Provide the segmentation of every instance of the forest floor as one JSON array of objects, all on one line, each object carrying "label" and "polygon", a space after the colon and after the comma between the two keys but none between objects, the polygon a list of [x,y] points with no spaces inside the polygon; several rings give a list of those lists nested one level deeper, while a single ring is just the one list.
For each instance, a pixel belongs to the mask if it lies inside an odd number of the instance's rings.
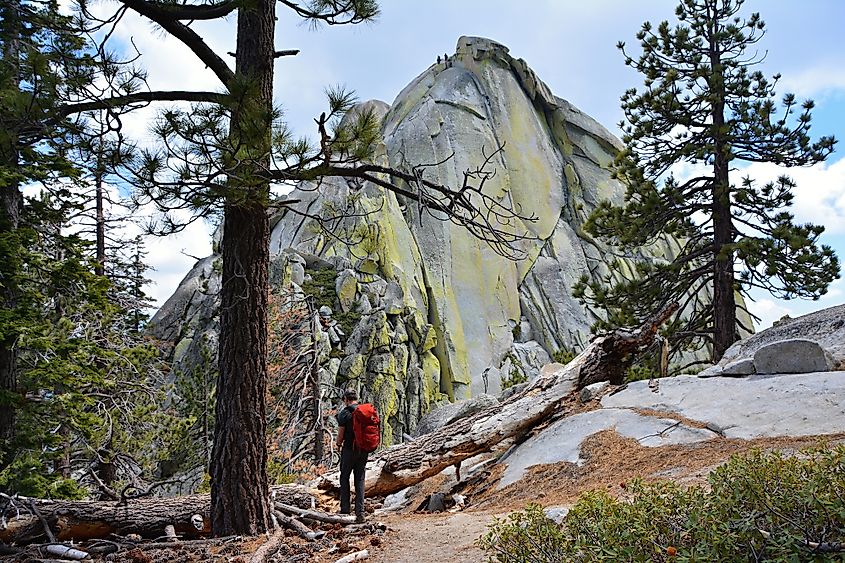
[{"label": "forest floor", "polygon": [[[668,479],[687,485],[707,485],[707,474],[732,455],[754,449],[779,451],[790,454],[823,442],[829,445],[845,442],[845,434],[822,437],[738,439],[717,438],[704,442],[679,446],[645,447],[610,430],[595,433],[581,447],[581,463],[558,463],[534,466],[517,482],[502,488],[497,487],[502,465],[479,472],[479,479],[469,478],[457,489],[454,472],[447,471],[416,486],[401,511],[388,513],[377,510],[367,516],[372,526],[365,530],[349,531],[337,524],[316,526],[325,532],[325,537],[310,543],[289,532],[263,561],[293,563],[333,563],[343,556],[366,549],[369,553],[368,562],[381,563],[486,562],[488,556],[475,544],[495,520],[534,502],[549,507],[564,507],[573,505],[580,494],[589,489],[602,489],[614,496],[625,496],[627,481],[635,478]],[[249,563],[255,550],[267,542],[267,537],[247,538],[238,537],[178,543],[156,548],[143,542],[131,549],[124,548],[118,553],[94,560],[124,563],[193,563],[204,562]],[[467,504],[465,510],[436,513],[417,512],[427,504],[428,496],[436,492],[451,494],[456,490],[466,497]],[[1,562],[50,559],[38,546],[31,546],[17,555],[0,556]],[[321,508],[328,513],[337,512],[337,501],[324,499]]]}]

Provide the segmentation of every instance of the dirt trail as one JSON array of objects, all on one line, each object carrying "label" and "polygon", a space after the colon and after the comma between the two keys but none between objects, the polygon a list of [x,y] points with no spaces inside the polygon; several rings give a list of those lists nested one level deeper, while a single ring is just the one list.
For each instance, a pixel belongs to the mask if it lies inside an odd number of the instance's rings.
[{"label": "dirt trail", "polygon": [[385,543],[373,552],[371,560],[378,563],[481,563],[487,561],[484,553],[474,545],[475,540],[485,533],[487,527],[496,516],[486,513],[465,511],[452,514],[410,514],[392,515],[384,520],[391,530],[385,537]]}]

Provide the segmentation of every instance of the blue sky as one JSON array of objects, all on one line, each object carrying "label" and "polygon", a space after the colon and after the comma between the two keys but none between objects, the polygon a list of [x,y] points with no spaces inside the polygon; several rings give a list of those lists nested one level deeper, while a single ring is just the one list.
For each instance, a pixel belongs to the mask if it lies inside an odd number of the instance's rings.
[{"label": "blue sky", "polygon": [[[300,56],[278,60],[276,68],[276,99],[294,130],[311,135],[314,117],[325,109],[324,87],[341,83],[356,91],[361,99],[378,98],[390,103],[401,89],[435,60],[438,54],[453,53],[459,35],[486,36],[508,46],[512,55],[525,59],[557,96],[566,98],[614,131],[621,116],[618,99],[626,87],[638,85],[642,79],[624,65],[615,43],[621,39],[636,49],[635,34],[642,22],[673,18],[675,1],[593,0],[589,2],[564,0],[506,1],[382,0],[382,15],[376,23],[350,27],[325,27],[315,31],[297,22],[295,17],[280,7],[276,47],[301,49]],[[841,28],[845,17],[845,2],[834,0],[810,0],[800,3],[790,0],[747,1],[744,12],[760,11],[769,31],[758,47],[768,53],[762,71],[783,74],[781,92],[789,91],[816,100],[813,132],[841,138],[838,149],[824,166],[788,172],[798,181],[795,210],[798,220],[824,224],[829,232],[822,238],[845,259],[845,39]],[[193,61],[188,51],[143,20],[129,17],[116,37],[125,42],[131,37],[143,52],[153,88],[216,88],[214,76]],[[180,249],[193,256],[208,255],[207,227],[198,226],[175,240],[151,242],[151,256],[158,271],[154,274],[157,284],[150,293],[160,302],[170,294],[194,260],[180,253]],[[763,328],[785,313],[793,315],[845,302],[845,285],[839,279],[821,302],[781,301],[756,293],[752,311],[763,317]],[[219,52],[233,51],[235,20],[195,26]],[[764,179],[784,171],[760,165],[749,172]],[[147,136],[145,123],[140,119],[129,126],[141,137]],[[106,3],[101,9],[114,8],[114,3]]]}]

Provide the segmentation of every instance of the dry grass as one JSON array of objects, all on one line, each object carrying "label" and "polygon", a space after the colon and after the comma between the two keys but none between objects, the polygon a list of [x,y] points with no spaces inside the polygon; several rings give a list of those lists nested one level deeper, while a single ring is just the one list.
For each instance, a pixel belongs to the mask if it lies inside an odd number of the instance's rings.
[{"label": "dry grass", "polygon": [[[592,435],[582,444],[581,455],[584,462],[580,465],[567,462],[537,465],[531,468],[521,480],[499,490],[489,489],[479,496],[472,499],[474,510],[517,510],[532,502],[549,506],[573,504],[580,494],[588,490],[601,488],[618,495],[623,493],[625,483],[634,478],[653,479],[668,479],[683,483],[706,483],[707,474],[733,455],[755,449],[788,451],[809,447],[822,441],[833,442],[845,439],[845,434],[796,438],[782,437],[747,440],[718,438],[694,444],[653,447],[642,446],[634,439],[623,437],[613,430],[605,430]],[[664,417],[666,413],[656,413],[653,415]]]}]

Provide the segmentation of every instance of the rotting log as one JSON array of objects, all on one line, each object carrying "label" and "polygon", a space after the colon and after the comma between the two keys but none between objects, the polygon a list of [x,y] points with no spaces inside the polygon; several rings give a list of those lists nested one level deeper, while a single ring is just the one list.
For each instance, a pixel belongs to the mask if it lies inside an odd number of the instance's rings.
[{"label": "rotting log", "polygon": [[[122,504],[118,501],[67,501],[11,498],[19,507],[19,516],[8,518],[16,510],[12,508],[6,511],[8,523],[5,529],[0,530],[0,542],[26,544],[46,539],[45,522],[58,541],[83,540],[104,538],[112,534],[124,535],[132,533],[147,538],[164,537],[167,526],[173,526],[176,536],[184,538],[196,538],[210,535],[210,497],[206,494],[175,497],[161,497],[134,499]],[[298,485],[286,485],[273,488],[274,497],[283,499],[292,504],[310,506],[312,497],[305,487]]]},{"label": "rotting log", "polygon": [[[521,392],[503,401],[418,438],[413,441],[386,449],[371,458],[367,465],[366,492],[368,496],[381,496],[391,494],[422,481],[479,454],[488,452],[507,438],[519,438],[553,415],[566,415],[566,400],[586,385],[601,381],[609,381],[615,384],[621,383],[626,369],[636,352],[651,344],[659,327],[677,310],[677,303],[670,303],[635,330],[618,330],[596,337],[583,352],[567,364],[554,369],[545,368],[539,377]],[[339,473],[335,472],[322,476],[315,485],[323,489],[338,489]]]}]

